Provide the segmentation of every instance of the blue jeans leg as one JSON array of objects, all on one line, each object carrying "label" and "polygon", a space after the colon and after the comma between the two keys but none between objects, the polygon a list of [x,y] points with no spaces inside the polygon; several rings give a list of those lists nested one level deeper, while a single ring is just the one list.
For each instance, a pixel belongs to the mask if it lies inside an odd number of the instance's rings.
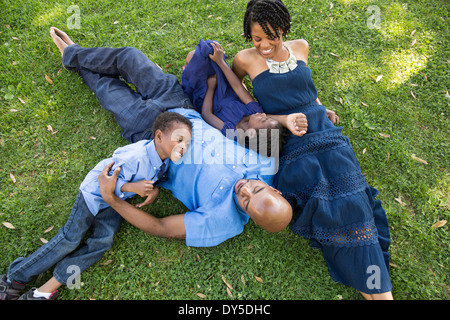
[{"label": "blue jeans leg", "polygon": [[77,248],[82,239],[94,220],[94,217],[87,207],[83,197],[81,193],[79,193],[73,207],[70,215],[66,223],[53,238],[33,253],[27,257],[20,257],[13,261],[8,270],[7,275],[8,279],[21,283],[26,283],[31,282],[32,278],[46,271],[57,263],[67,255]]},{"label": "blue jeans leg", "polygon": [[[112,245],[114,236],[120,228],[122,217],[110,207],[101,210],[95,217],[89,210],[80,191],[74,205],[70,216],[65,225],[58,231],[57,235],[29,256],[25,258],[21,257],[12,262],[8,270],[7,276],[9,280],[13,280],[20,283],[26,283],[31,282],[32,278],[46,271],[55,266],[53,275],[55,276],[56,280],[63,284],[67,284],[67,280],[73,273],[73,267],[77,267],[80,273],[85,270],[99,260],[103,255]],[[81,243],[88,230],[92,230],[89,236],[83,243]]]},{"label": "blue jeans leg", "polygon": [[67,284],[68,278],[72,276],[74,270],[75,270],[81,273],[101,259],[106,251],[110,249],[113,244],[114,237],[119,230],[123,219],[115,210],[110,207],[107,207],[99,212],[95,217],[91,229],[91,233],[84,243],[83,243],[73,252],[57,263],[54,269],[53,275],[60,283]]},{"label": "blue jeans leg", "polygon": [[[66,48],[63,55],[63,64],[66,69],[78,71],[85,82],[96,95],[104,108],[112,113],[123,131],[122,136],[131,142],[135,142],[141,139],[149,139],[153,122],[159,114],[169,109],[181,107],[192,109],[192,105],[175,76],[170,74],[166,74],[140,51],[133,47],[113,48],[83,48],[76,44]],[[121,78],[135,86],[136,91],[132,90]]]}]

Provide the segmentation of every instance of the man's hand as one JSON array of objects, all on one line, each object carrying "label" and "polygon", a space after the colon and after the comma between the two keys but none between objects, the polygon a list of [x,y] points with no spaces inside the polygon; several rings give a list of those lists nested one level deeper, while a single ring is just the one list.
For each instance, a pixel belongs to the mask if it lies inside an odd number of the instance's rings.
[{"label": "man's hand", "polygon": [[110,172],[114,164],[114,161],[106,166],[105,167],[99,175],[98,178],[99,183],[100,187],[100,192],[104,200],[109,204],[113,200],[115,195],[114,193],[118,176],[120,172],[120,167],[115,168],[114,172],[113,172],[112,176],[109,176],[109,172]]}]

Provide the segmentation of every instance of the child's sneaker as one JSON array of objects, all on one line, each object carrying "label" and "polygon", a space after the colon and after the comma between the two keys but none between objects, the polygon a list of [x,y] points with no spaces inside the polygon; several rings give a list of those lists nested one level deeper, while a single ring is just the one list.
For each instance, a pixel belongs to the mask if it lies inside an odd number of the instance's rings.
[{"label": "child's sneaker", "polygon": [[59,294],[59,293],[57,290],[51,293],[51,294],[49,298],[41,297],[36,297],[34,296],[34,292],[36,289],[37,288],[33,288],[31,289],[19,297],[19,300],[56,300]]},{"label": "child's sneaker", "polygon": [[25,284],[21,284],[14,281],[8,282],[7,279],[6,274],[2,274],[1,276],[0,274],[0,300],[16,300],[19,298],[21,291],[23,291]]}]

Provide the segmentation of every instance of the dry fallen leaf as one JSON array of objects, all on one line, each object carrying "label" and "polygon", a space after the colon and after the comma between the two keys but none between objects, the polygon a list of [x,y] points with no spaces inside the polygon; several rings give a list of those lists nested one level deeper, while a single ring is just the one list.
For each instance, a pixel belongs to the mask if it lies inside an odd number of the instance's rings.
[{"label": "dry fallen leaf", "polygon": [[410,47],[414,46],[414,44],[415,44],[417,40],[415,39],[414,39],[411,44]]},{"label": "dry fallen leaf", "polygon": [[226,291],[227,289],[227,293],[233,300],[234,298],[234,297],[231,292],[229,288],[227,286]]},{"label": "dry fallen leaf", "polygon": [[378,82],[382,79],[383,75],[380,75],[376,77],[375,81]]},{"label": "dry fallen leaf", "polygon": [[416,30],[417,29],[413,30],[411,34],[410,33],[410,37],[411,37],[415,34]]},{"label": "dry fallen leaf", "polygon": [[45,78],[48,83],[53,84],[53,82],[51,78],[46,74],[45,73]]},{"label": "dry fallen leaf", "polygon": [[223,275],[221,276],[223,281],[227,286],[229,289],[233,289],[233,287],[228,283],[227,282],[224,276]]},{"label": "dry fallen leaf", "polygon": [[15,185],[16,181],[16,180],[13,174],[11,172],[10,174],[10,178]]},{"label": "dry fallen leaf", "polygon": [[447,220],[442,220],[440,221],[439,221],[433,224],[433,225],[430,227],[434,229],[442,227],[447,223]]},{"label": "dry fallen leaf", "polygon": [[101,263],[101,265],[108,265],[114,260],[109,259],[111,260],[104,261],[106,262]]},{"label": "dry fallen leaf", "polygon": [[411,94],[414,99],[417,99],[413,92],[411,90],[410,92]]},{"label": "dry fallen leaf", "polygon": [[330,52],[330,55],[340,58],[340,56],[332,52]]},{"label": "dry fallen leaf", "polygon": [[428,162],[415,156],[415,154],[412,154],[411,157],[415,160],[424,164],[428,164]]},{"label": "dry fallen leaf", "polygon": [[241,281],[245,286],[245,280],[243,275],[241,275]]},{"label": "dry fallen leaf", "polygon": [[365,147],[362,152],[362,154],[365,154],[367,150]]},{"label": "dry fallen leaf", "polygon": [[54,227],[55,226],[52,226],[48,228],[43,232],[46,233],[47,233],[51,231]]},{"label": "dry fallen leaf", "polygon": [[48,242],[49,241],[41,237],[40,240],[43,244],[44,242],[44,244]]},{"label": "dry fallen leaf", "polygon": [[361,104],[366,107],[368,107],[368,104],[365,103],[361,101]]},{"label": "dry fallen leaf", "polygon": [[403,206],[406,206],[406,203],[403,202],[400,197],[398,198],[394,198],[397,202]]},{"label": "dry fallen leaf", "polygon": [[207,298],[205,297],[207,296],[201,293],[196,293],[196,295],[203,299],[203,298]]},{"label": "dry fallen leaf", "polygon": [[263,283],[263,281],[260,277],[254,276],[257,281]]},{"label": "dry fallen leaf", "polygon": [[380,136],[387,138],[391,137],[390,136],[389,134],[379,133]]},{"label": "dry fallen leaf", "polygon": [[18,96],[18,100],[23,104],[25,104],[25,101],[19,97]]},{"label": "dry fallen leaf", "polygon": [[7,222],[3,222],[2,224],[6,227],[10,229],[15,229],[15,228],[11,223]]}]

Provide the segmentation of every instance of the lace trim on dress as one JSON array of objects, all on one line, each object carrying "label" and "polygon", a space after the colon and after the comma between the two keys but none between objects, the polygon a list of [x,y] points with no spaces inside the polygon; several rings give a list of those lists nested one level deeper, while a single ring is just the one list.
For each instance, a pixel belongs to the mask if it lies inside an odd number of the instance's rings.
[{"label": "lace trim on dress", "polygon": [[286,73],[293,70],[297,67],[297,61],[295,57],[289,48],[285,46],[285,48],[287,48],[289,52],[289,58],[285,61],[279,62],[268,58],[266,59],[266,63],[269,68],[269,72],[272,73],[278,73],[283,74],[281,73]]},{"label": "lace trim on dress", "polygon": [[344,247],[352,247],[370,245],[378,243],[378,232],[374,220],[372,219],[361,223],[348,225],[340,228],[326,229],[328,228],[315,228],[310,226],[298,227],[292,226],[293,231],[303,237],[309,239],[313,239],[317,241],[322,245]]},{"label": "lace trim on dress", "polygon": [[296,144],[292,151],[287,153],[280,157],[280,165],[289,164],[287,163],[293,162],[303,157],[311,154],[327,152],[338,148],[345,147],[349,146],[349,142],[348,138],[339,134],[334,135],[318,135],[307,139],[300,145]]}]

